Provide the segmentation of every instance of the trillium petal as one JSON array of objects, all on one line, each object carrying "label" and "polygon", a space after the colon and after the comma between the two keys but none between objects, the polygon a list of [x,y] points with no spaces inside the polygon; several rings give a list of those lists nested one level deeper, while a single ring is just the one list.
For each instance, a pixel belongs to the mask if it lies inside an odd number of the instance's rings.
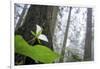
[{"label": "trillium petal", "polygon": [[47,37],[43,34],[40,34],[38,37],[38,39],[40,39],[44,41],[48,42],[48,41]]},{"label": "trillium petal", "polygon": [[38,25],[36,25],[36,33],[37,35],[39,31],[40,32],[41,31],[42,33],[42,28]]}]

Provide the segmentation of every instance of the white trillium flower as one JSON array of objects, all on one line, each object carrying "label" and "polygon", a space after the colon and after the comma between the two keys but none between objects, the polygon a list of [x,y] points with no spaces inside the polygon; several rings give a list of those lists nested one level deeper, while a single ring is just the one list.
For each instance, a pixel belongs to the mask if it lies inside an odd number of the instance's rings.
[{"label": "white trillium flower", "polygon": [[39,34],[37,33],[42,32],[42,28],[38,25],[36,25],[36,34]]},{"label": "white trillium flower", "polygon": [[[42,28],[39,25],[36,25],[36,34],[39,34],[38,39],[48,42],[48,40],[47,37],[44,34],[42,34]],[[41,33],[40,32],[41,32]],[[39,33],[40,33],[40,34]]]}]

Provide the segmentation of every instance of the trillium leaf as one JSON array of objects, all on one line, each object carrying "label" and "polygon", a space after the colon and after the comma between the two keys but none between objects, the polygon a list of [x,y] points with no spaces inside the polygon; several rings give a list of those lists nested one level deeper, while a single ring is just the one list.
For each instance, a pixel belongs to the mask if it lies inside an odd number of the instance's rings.
[{"label": "trillium leaf", "polygon": [[39,39],[44,41],[48,42],[48,41],[47,37],[43,34],[40,34],[38,37]]},{"label": "trillium leaf", "polygon": [[50,63],[55,62],[53,61],[59,57],[59,55],[58,54],[52,51],[52,50],[45,46],[39,45],[35,45],[33,49],[34,51],[34,55],[35,57],[34,58],[38,61],[46,63]]},{"label": "trillium leaf", "polygon": [[51,63],[55,61],[55,60],[59,58],[59,55],[56,53],[52,51],[52,50],[45,46],[41,45],[36,45],[32,46],[27,43],[20,35],[16,35],[15,38],[15,52],[19,54],[27,56],[33,59],[34,60],[44,63]]}]

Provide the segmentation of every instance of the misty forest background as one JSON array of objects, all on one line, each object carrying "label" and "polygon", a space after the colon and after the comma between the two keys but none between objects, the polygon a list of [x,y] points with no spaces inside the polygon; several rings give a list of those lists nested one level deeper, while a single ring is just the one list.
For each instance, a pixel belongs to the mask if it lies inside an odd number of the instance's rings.
[{"label": "misty forest background", "polygon": [[[93,48],[94,42],[93,44],[94,36],[94,12],[93,8],[80,7],[62,6],[53,6],[37,5],[19,4],[15,4],[14,7],[14,15],[15,13],[14,20],[15,18],[14,24],[15,30],[15,34],[21,35],[28,44],[32,45],[35,44],[31,41],[33,37],[30,31],[32,30],[35,31],[36,29],[36,24],[37,24],[43,28],[43,35],[44,33],[47,37],[49,41],[48,43],[44,41],[41,41],[43,45],[48,46],[48,48],[49,48],[55,52],[62,55],[62,57],[58,59],[56,59],[53,63],[71,62],[80,61],[89,61],[94,60],[94,52]],[[15,53],[15,63],[16,65],[31,64],[40,64],[35,62],[35,61],[28,57],[25,58],[25,57],[26,56]]]}]

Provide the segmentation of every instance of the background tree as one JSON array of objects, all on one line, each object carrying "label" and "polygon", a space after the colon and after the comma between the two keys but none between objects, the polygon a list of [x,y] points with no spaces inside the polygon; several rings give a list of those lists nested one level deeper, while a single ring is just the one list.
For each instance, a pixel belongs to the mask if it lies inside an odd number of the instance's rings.
[{"label": "background tree", "polygon": [[63,46],[61,51],[61,55],[60,62],[63,62],[64,58],[65,51],[66,45],[68,34],[68,32],[70,24],[70,20],[72,7],[70,7],[69,12],[67,23],[67,24],[64,36]]},{"label": "background tree", "polygon": [[92,8],[88,8],[87,11],[87,20],[86,29],[86,33],[85,44],[85,48],[84,51],[85,49],[84,54],[84,59],[85,61],[89,61],[93,60],[92,57]]}]

